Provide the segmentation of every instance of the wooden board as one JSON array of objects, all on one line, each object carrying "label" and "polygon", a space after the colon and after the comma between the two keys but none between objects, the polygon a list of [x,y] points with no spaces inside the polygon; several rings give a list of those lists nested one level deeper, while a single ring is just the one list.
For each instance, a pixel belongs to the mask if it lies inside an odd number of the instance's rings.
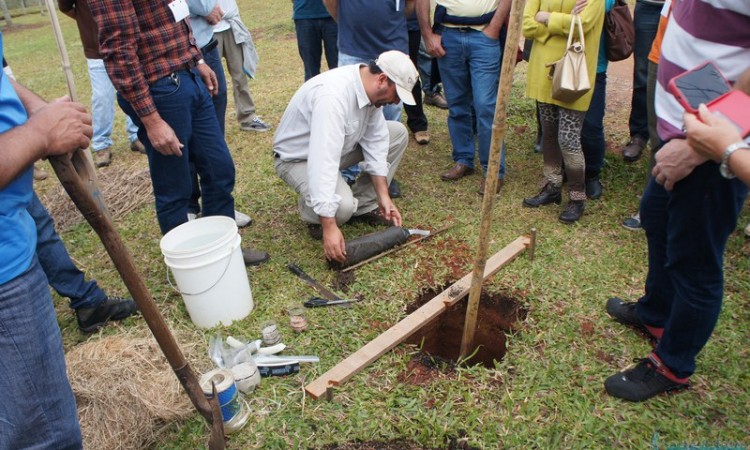
[{"label": "wooden board", "polygon": [[[339,385],[349,380],[352,376],[391,349],[406,339],[438,315],[467,295],[471,286],[472,273],[469,273],[417,310],[329,370],[304,388],[307,394],[316,399],[324,395],[329,387]],[[484,272],[484,280],[492,275],[516,257],[530,245],[530,237],[521,236],[487,260]]]}]

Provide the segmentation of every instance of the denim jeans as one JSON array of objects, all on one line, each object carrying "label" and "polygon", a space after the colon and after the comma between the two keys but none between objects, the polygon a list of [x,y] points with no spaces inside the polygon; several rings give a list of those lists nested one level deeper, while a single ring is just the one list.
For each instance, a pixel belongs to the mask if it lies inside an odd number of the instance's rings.
[{"label": "denim jeans", "polygon": [[[96,152],[110,147],[114,144],[111,138],[115,112],[115,89],[111,82],[107,73],[102,59],[87,59],[88,71],[91,84],[92,96],[91,100],[92,106],[93,128],[93,135],[91,143],[91,147]],[[138,128],[128,116],[126,116],[126,130],[128,134],[129,142],[133,142],[138,138],[137,134]]]},{"label": "denim jeans", "polygon": [[668,192],[651,177],[641,201],[640,214],[648,245],[648,272],[645,285],[645,294],[638,302],[637,313],[646,324],[665,328],[655,352],[677,377],[689,377],[695,370],[695,358],[711,336],[720,312],[723,293],[723,255],[728,237],[736,227],[737,219],[749,190],[740,180],[726,180],[720,175],[717,163],[707,162],[695,168],[691,174],[677,183],[672,191]]},{"label": "denim jeans", "polygon": [[[501,42],[490,38],[480,31],[444,28],[442,32],[442,44],[445,50],[445,56],[438,59],[439,66],[446,97],[449,107],[448,128],[453,149],[453,161],[474,168],[475,146],[474,132],[472,128],[472,104],[476,115],[479,160],[482,167],[487,169],[497,93],[502,53]],[[497,178],[503,179],[505,171],[505,153],[503,144],[502,159]]]},{"label": "denim jeans", "polygon": [[106,295],[94,280],[86,282],[85,277],[72,260],[65,246],[56,231],[53,220],[34,192],[29,206],[27,210],[34,220],[37,232],[37,240],[36,255],[49,283],[59,295],[70,299],[70,307],[74,309],[95,307],[99,305],[106,299]]},{"label": "denim jeans", "polygon": [[82,439],[77,417],[76,402],[67,377],[62,340],[46,278],[36,258],[26,272],[0,286],[0,381],[0,390],[2,397],[0,404],[0,449],[19,449],[23,448],[71,450],[82,448]]},{"label": "denim jeans", "polygon": [[647,117],[647,87],[648,65],[648,55],[657,32],[662,6],[638,1],[634,10],[634,24],[635,30],[633,84],[629,122],[630,135],[640,137],[647,141],[649,136]]},{"label": "denim jeans", "polygon": [[[227,85],[220,54],[217,47],[209,51],[202,50],[206,64],[213,70],[217,77],[218,91],[217,96],[212,96],[212,100],[222,135],[225,136],[225,115],[227,107]],[[188,211],[195,214],[200,213],[200,196],[201,198],[200,186],[197,172],[193,163],[190,163],[190,169],[192,184],[192,192],[190,202],[188,207]]]},{"label": "denim jeans", "polygon": [[581,135],[581,143],[585,160],[585,177],[587,180],[598,177],[604,164],[605,151],[606,147],[603,122],[605,112],[606,100],[606,91],[607,77],[606,72],[596,73],[596,79],[592,99],[584,119]]},{"label": "denim jeans", "polygon": [[139,126],[139,136],[147,150],[158,221],[163,235],[187,220],[188,206],[192,192],[189,162],[194,163],[200,179],[204,216],[219,215],[234,218],[234,200],[232,196],[235,179],[235,168],[219,124],[210,94],[197,74],[189,70],[180,70],[151,84],[149,89],[161,118],[171,127],[182,144],[182,156],[164,155],[155,150],[131,105],[122,96],[118,95],[120,106]]},{"label": "denim jeans", "polygon": [[338,28],[336,23],[330,16],[329,18],[307,19],[301,19],[295,20],[295,26],[297,38],[298,51],[303,62],[306,81],[320,73],[321,65],[321,60],[324,49],[327,63],[329,69],[336,68],[338,64]]}]

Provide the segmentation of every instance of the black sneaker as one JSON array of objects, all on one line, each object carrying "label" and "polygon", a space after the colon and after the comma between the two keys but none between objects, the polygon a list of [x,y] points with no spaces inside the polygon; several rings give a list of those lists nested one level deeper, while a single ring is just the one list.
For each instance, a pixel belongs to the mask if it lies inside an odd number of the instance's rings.
[{"label": "black sneaker", "polygon": [[650,338],[656,340],[660,339],[663,333],[663,328],[659,328],[646,325],[638,316],[636,310],[637,306],[637,302],[626,302],[619,298],[614,297],[608,299],[606,303],[606,311],[615,321],[631,327],[643,333]]},{"label": "black sneaker", "polygon": [[79,328],[82,332],[89,333],[95,332],[104,326],[109,320],[122,320],[132,315],[138,309],[135,303],[131,298],[111,297],[107,297],[99,306],[92,308],[80,308],[76,310],[76,317]]},{"label": "black sneaker", "polygon": [[687,378],[680,379],[675,377],[671,372],[659,359],[656,355],[652,354],[647,358],[639,360],[637,365],[607,378],[604,384],[606,391],[609,395],[629,401],[638,402],[647,400],[659,394],[683,389],[689,386]]}]

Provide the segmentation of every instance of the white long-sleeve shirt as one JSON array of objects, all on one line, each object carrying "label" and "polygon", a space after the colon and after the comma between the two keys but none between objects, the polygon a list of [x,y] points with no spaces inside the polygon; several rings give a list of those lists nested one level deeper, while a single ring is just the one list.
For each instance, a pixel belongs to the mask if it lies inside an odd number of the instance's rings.
[{"label": "white long-sleeve shirt", "polygon": [[389,134],[381,108],[370,104],[359,71],[359,65],[350,65],[327,71],[307,81],[293,96],[277,129],[274,140],[274,150],[283,161],[307,161],[308,185],[309,190],[305,201],[320,217],[334,217],[342,199],[335,192],[341,157],[353,151],[358,144],[362,149],[364,160],[360,165],[362,170],[375,176],[386,176],[389,165],[387,161],[389,142]]}]

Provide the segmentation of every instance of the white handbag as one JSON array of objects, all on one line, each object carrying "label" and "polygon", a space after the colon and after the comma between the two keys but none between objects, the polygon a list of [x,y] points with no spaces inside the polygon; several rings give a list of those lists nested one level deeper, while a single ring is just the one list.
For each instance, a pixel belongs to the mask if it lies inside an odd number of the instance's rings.
[{"label": "white handbag", "polygon": [[[552,98],[565,103],[573,103],[591,89],[586,59],[584,37],[580,16],[573,14],[565,52],[562,58],[555,62],[546,65],[551,66],[550,75],[552,82]],[[578,42],[573,42],[574,31],[578,28]]]}]

